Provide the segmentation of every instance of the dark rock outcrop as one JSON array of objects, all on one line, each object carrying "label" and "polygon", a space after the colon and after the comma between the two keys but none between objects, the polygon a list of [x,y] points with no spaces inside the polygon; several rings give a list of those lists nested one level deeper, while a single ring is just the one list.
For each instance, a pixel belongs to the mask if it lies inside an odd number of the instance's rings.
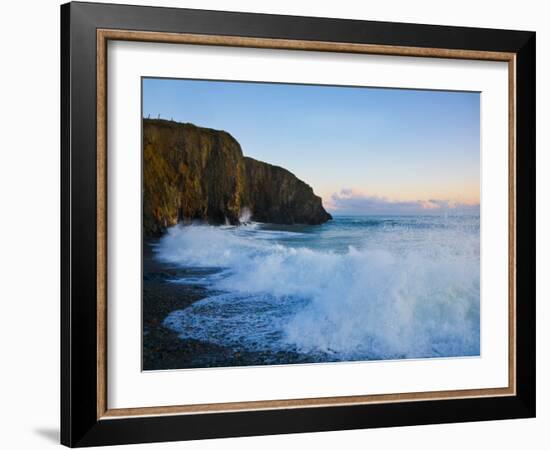
[{"label": "dark rock outcrop", "polygon": [[254,221],[271,223],[288,224],[300,223],[305,224],[321,224],[332,218],[323,208],[321,198],[315,195],[312,188],[287,170],[283,168],[259,161],[249,157],[244,157],[245,174],[244,179],[244,189],[241,199],[242,204],[250,208],[253,213],[252,217]]},{"label": "dark rock outcrop", "polygon": [[246,211],[251,211],[251,220],[284,224],[321,224],[332,218],[323,208],[321,198],[315,195],[311,187],[285,169],[243,156],[239,143],[227,132],[198,127],[193,125],[161,120],[143,119],[143,226],[145,236],[161,234],[167,227],[184,220],[203,220],[212,224],[239,223],[240,216]]}]

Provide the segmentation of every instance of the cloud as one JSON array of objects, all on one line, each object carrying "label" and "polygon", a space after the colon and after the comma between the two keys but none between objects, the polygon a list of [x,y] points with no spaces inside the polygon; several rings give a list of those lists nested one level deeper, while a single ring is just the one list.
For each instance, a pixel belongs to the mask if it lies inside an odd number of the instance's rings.
[{"label": "cloud", "polygon": [[334,193],[326,204],[328,210],[337,214],[386,214],[390,215],[411,214],[437,214],[442,213],[465,214],[470,214],[479,213],[479,204],[471,204],[458,202],[450,200],[433,199],[409,201],[396,201],[374,195],[370,195],[351,189],[342,189],[340,192]]}]

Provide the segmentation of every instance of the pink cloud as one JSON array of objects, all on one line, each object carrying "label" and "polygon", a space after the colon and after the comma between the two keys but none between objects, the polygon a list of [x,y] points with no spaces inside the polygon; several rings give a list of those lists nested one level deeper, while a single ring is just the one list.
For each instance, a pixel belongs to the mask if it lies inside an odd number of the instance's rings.
[{"label": "pink cloud", "polygon": [[403,201],[391,200],[384,197],[373,195],[369,195],[356,190],[347,188],[333,194],[325,206],[332,212],[342,214],[433,214],[441,213],[472,214],[479,213],[479,204],[470,204],[450,200],[432,199],[425,200]]}]

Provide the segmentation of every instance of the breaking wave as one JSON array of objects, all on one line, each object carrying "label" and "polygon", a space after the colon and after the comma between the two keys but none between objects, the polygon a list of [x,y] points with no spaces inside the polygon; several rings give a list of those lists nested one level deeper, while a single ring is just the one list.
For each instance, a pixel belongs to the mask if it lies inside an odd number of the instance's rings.
[{"label": "breaking wave", "polygon": [[278,227],[255,224],[237,227],[217,227],[205,225],[176,226],[170,229],[156,247],[156,255],[160,260],[184,267],[217,269],[200,279],[184,278],[172,281],[206,286],[212,294],[182,310],[172,312],[165,320],[164,325],[177,332],[182,339],[195,339],[246,350],[271,352],[288,351],[311,355],[320,361],[363,360],[480,355],[480,292],[479,217],[469,218],[403,218],[379,219],[337,218],[324,226],[301,227]]}]

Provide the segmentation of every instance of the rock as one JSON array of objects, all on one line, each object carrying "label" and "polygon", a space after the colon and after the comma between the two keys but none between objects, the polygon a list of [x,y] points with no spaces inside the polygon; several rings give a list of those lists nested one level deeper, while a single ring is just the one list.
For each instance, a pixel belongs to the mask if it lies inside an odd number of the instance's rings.
[{"label": "rock", "polygon": [[244,157],[245,176],[244,181],[245,186],[241,202],[252,210],[252,221],[282,224],[321,224],[333,218],[323,208],[321,198],[315,195],[312,188],[286,169],[253,159],[249,157]]},{"label": "rock", "polygon": [[166,228],[181,221],[200,220],[213,224],[239,224],[239,218],[243,212],[250,211],[252,221],[284,224],[321,224],[332,218],[323,208],[321,198],[315,195],[311,187],[299,179],[288,170],[243,156],[239,143],[227,132],[198,127],[194,125],[162,120],[143,119],[143,224],[145,237],[162,234]]}]

